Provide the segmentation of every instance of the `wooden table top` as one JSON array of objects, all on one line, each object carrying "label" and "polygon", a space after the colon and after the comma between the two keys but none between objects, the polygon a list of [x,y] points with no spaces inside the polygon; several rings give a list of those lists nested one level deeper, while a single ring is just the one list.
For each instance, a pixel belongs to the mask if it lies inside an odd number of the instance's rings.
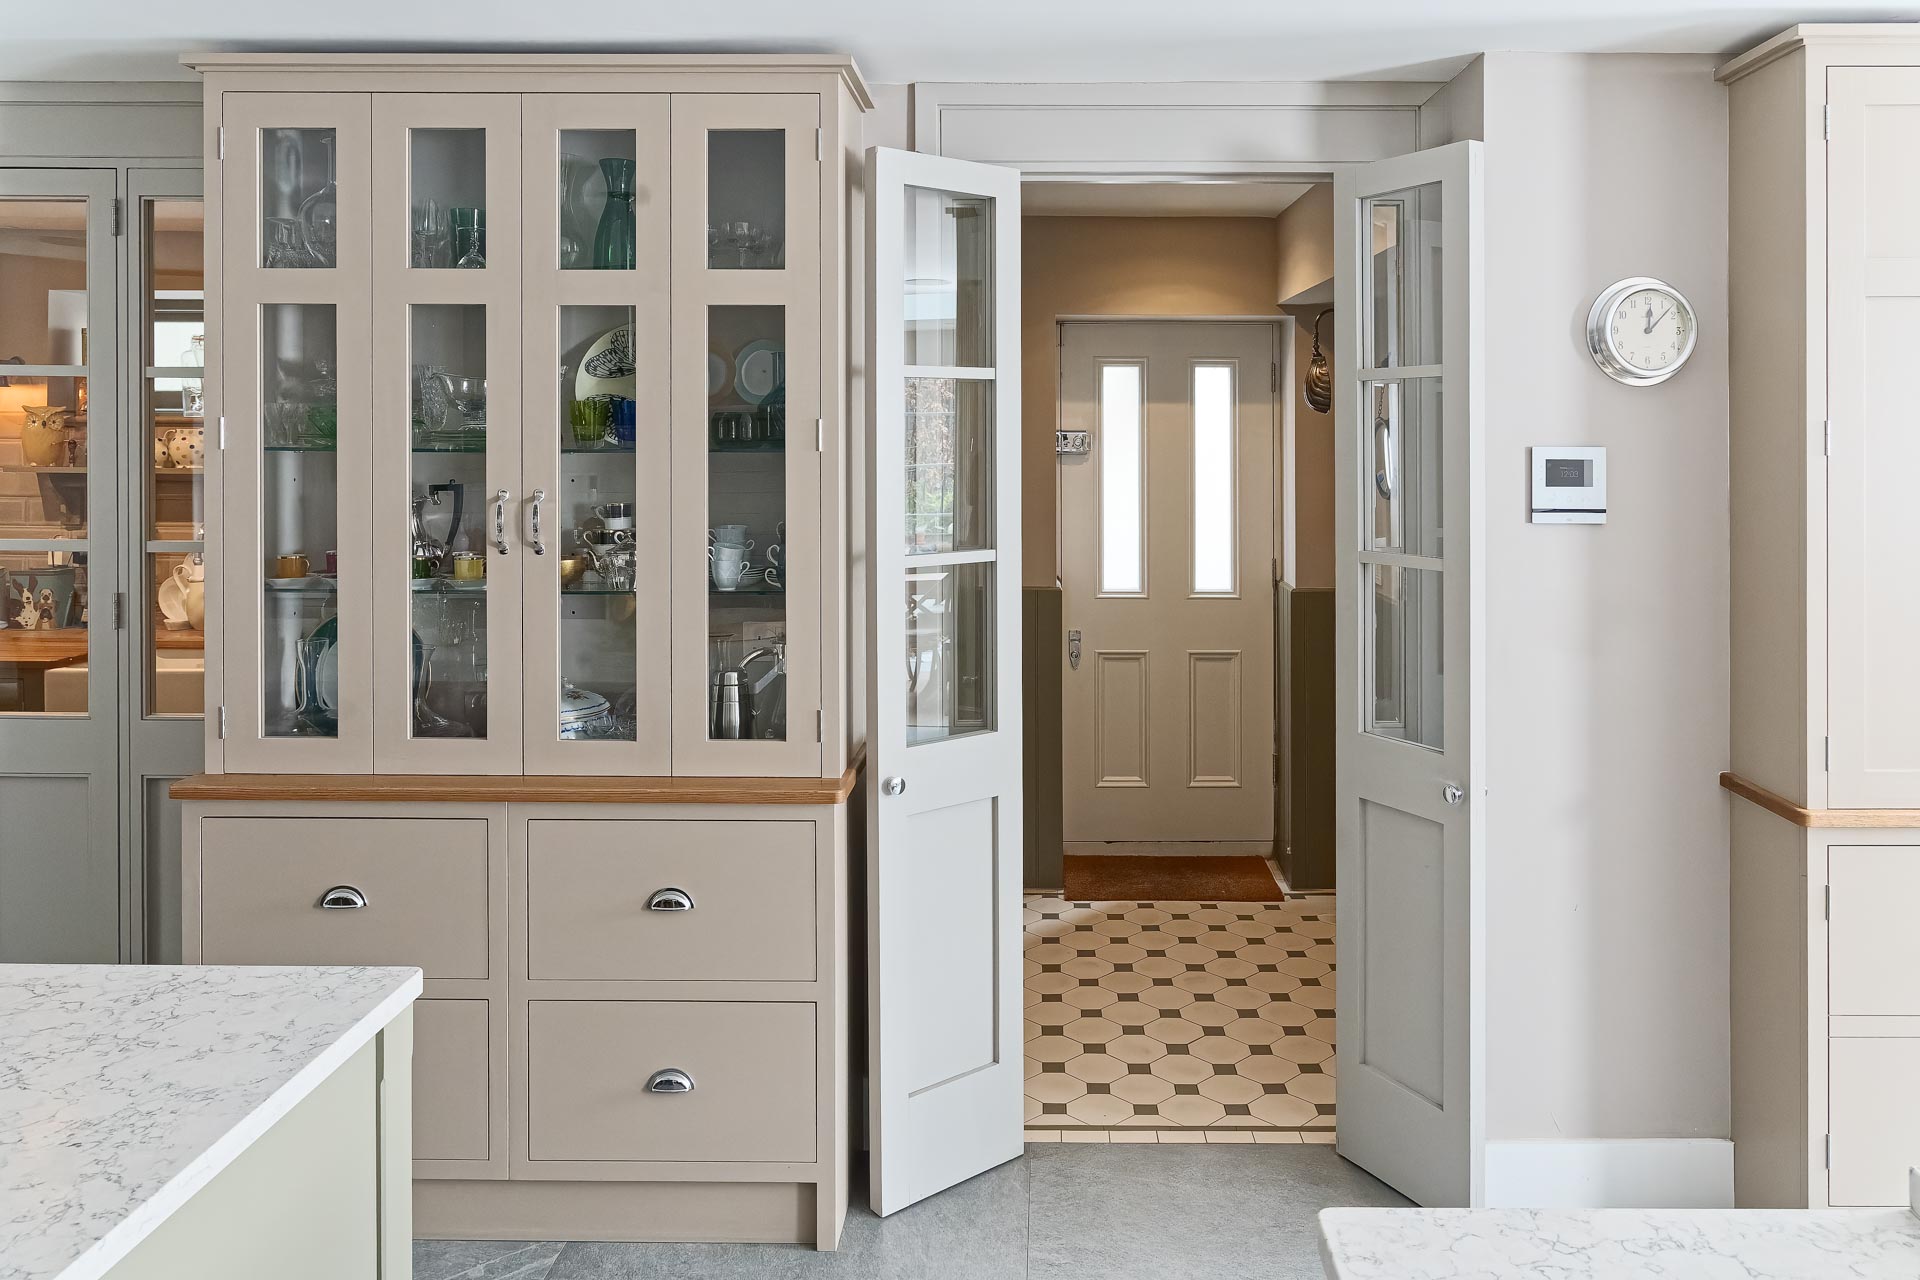
[{"label": "wooden table top", "polygon": [[84,627],[28,631],[16,629],[0,630],[0,662],[47,667],[58,667],[85,660],[88,652],[88,633]]}]

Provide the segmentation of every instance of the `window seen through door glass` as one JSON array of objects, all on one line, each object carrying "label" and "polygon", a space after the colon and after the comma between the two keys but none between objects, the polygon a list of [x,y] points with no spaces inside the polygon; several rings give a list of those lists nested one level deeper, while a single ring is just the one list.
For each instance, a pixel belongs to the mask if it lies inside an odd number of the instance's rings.
[{"label": "window seen through door glass", "polygon": [[1363,624],[1368,650],[1365,678],[1368,686],[1367,732],[1377,735],[1436,749],[1443,747],[1444,691],[1440,658],[1443,637],[1442,572],[1371,564],[1362,566]]},{"label": "window seen through door glass", "polygon": [[908,568],[906,584],[906,743],[917,745],[995,729],[994,616],[994,582],[997,565],[989,561]]},{"label": "window seen through door glass", "polygon": [[1144,591],[1144,531],[1143,366],[1136,363],[1112,363],[1099,366],[1098,409],[1095,437],[1100,473],[1101,591],[1106,594],[1137,594]]},{"label": "window seen through door glass", "polygon": [[1441,359],[1442,254],[1440,185],[1435,183],[1372,198],[1368,203],[1367,224],[1371,238],[1366,285],[1371,315],[1366,329],[1368,366],[1382,368],[1437,364]]},{"label": "window seen through door glass", "polygon": [[145,467],[145,627],[147,663],[144,715],[197,717],[203,714],[206,566],[204,558],[204,471],[206,440],[206,387],[201,371],[206,361],[203,249],[203,205],[199,199],[155,200],[143,202],[146,333],[144,410],[151,437],[151,457]]},{"label": "window seen through door glass", "polygon": [[1369,548],[1437,558],[1442,555],[1442,412],[1441,379],[1418,378],[1398,381],[1362,383],[1362,401],[1371,429],[1362,446],[1370,463],[1361,481],[1364,509],[1370,511]]},{"label": "window seen through door glass", "polygon": [[1221,363],[1196,363],[1192,369],[1193,565],[1193,591],[1197,594],[1230,594],[1236,590],[1236,508],[1235,493],[1236,415],[1235,366]]},{"label": "window seen through door glass", "polygon": [[905,302],[905,362],[910,366],[989,367],[993,364],[994,318],[993,274],[994,268],[992,200],[909,186],[905,191],[903,258]]}]

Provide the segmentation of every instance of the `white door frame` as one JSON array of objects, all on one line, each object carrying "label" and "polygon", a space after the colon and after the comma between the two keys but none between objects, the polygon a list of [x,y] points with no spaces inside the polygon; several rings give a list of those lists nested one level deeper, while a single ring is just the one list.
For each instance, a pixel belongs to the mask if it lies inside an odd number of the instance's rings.
[{"label": "white door frame", "polygon": [[[1416,104],[1426,98],[1368,104],[1378,117],[1394,114],[1393,108],[1414,107],[1412,145],[1391,144],[1383,151],[1372,136],[1338,152],[1332,149],[1340,130],[1332,123],[1340,108],[1353,105],[1341,99],[1341,86],[1331,83],[1306,86],[1266,86],[1270,89],[1301,87],[1313,90],[1301,104],[1310,126],[1285,135],[1309,155],[1297,160],[1224,161],[1207,153],[1216,149],[1204,135],[1190,130],[1151,159],[1118,159],[1091,152],[1105,138],[1093,137],[1042,160],[979,155],[968,158],[1020,169],[1027,180],[1090,182],[1323,183],[1371,161],[1436,145],[1447,139],[1426,140]],[[970,94],[966,85],[915,86],[915,148],[936,152],[948,141],[940,113],[952,103],[1006,105],[1010,101],[994,88]],[[1023,109],[1072,111],[1091,105],[1088,96],[1104,86],[1026,85],[999,87],[1017,94]],[[1213,89],[1230,96],[1235,86],[1162,86],[1175,94],[1176,102],[1154,93],[1137,100],[1149,116],[1167,115],[1191,122],[1193,107],[1214,105]],[[1484,965],[1473,968],[1470,998],[1483,1021],[1487,1009]],[[1475,1168],[1484,1168],[1485,1124],[1475,1124],[1470,1137],[1470,1158]],[[1362,94],[1382,86],[1353,85]],[[1428,98],[1445,86],[1425,86]],[[1190,100],[1193,93],[1207,95],[1207,102]],[[1454,927],[1467,931],[1470,922],[1460,920]],[[1128,113],[1116,110],[1116,125]],[[1337,162],[1323,157],[1339,154]]]}]

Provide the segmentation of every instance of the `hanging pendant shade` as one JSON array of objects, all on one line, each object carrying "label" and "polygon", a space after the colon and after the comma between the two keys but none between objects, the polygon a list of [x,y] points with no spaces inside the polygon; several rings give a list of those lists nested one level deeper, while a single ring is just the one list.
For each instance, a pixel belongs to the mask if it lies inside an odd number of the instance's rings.
[{"label": "hanging pendant shade", "polygon": [[1304,396],[1308,405],[1317,413],[1326,414],[1331,410],[1333,396],[1332,379],[1329,364],[1321,346],[1320,329],[1322,321],[1333,312],[1329,307],[1316,315],[1313,324],[1313,343],[1304,385]]}]

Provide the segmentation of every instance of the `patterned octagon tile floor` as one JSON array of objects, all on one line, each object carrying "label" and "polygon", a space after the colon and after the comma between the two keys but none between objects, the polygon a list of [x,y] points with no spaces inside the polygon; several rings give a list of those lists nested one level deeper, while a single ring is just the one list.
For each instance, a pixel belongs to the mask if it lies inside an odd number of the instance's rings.
[{"label": "patterned octagon tile floor", "polygon": [[1334,1128],[1334,897],[1304,896],[1281,903],[1076,902],[1033,896],[1025,901],[1026,1119],[1028,1141],[1231,1142],[1331,1142]]}]

